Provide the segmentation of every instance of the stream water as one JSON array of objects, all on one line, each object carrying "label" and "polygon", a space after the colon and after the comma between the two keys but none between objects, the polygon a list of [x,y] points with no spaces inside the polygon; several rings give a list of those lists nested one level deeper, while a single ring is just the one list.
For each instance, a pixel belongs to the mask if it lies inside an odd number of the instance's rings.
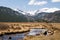
[{"label": "stream water", "polygon": [[[0,37],[0,40],[23,40],[23,39],[26,35],[26,34],[27,33],[20,33],[18,34],[14,34],[8,35],[4,35]],[[30,30],[27,34],[27,35],[33,35],[44,33],[44,32],[48,30],[46,29],[30,29]]]}]

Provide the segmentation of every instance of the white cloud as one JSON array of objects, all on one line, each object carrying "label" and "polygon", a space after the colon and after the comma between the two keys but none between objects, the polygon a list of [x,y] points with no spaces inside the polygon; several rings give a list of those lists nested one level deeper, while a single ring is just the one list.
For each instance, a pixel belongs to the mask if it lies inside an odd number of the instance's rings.
[{"label": "white cloud", "polygon": [[38,11],[40,12],[49,12],[47,13],[54,12],[60,10],[59,8],[43,8]]},{"label": "white cloud", "polygon": [[60,0],[52,0],[52,2],[60,2]]},{"label": "white cloud", "polygon": [[36,1],[34,0],[29,0],[31,1],[27,4],[31,5]]},{"label": "white cloud", "polygon": [[56,11],[60,10],[59,8],[43,8],[41,9],[32,11],[28,11],[26,12],[31,14],[29,15],[35,15],[35,13],[47,12],[49,13],[52,12],[52,13]]},{"label": "white cloud", "polygon": [[30,5],[41,5],[39,6],[47,4],[47,1],[42,1],[30,0],[31,1],[27,4]]},{"label": "white cloud", "polygon": [[17,9],[13,9],[13,10],[18,11]]},{"label": "white cloud", "polygon": [[14,10],[24,14],[29,13],[31,15],[35,15],[33,14],[37,11],[36,10],[32,11],[31,10],[27,11],[24,11],[22,12],[17,9],[12,9]]},{"label": "white cloud", "polygon": [[26,12],[31,14],[29,15],[35,15],[35,12],[38,10],[33,10],[35,11],[28,11]]},{"label": "white cloud", "polygon": [[[60,10],[60,8],[52,7],[54,8],[42,8],[38,10],[31,10],[22,12],[23,14],[30,13],[30,15],[35,15],[36,11],[38,13],[45,12],[49,12],[47,13],[54,12]],[[14,10],[19,12],[19,10],[17,9],[12,9]],[[24,13],[25,12],[27,13]]]}]

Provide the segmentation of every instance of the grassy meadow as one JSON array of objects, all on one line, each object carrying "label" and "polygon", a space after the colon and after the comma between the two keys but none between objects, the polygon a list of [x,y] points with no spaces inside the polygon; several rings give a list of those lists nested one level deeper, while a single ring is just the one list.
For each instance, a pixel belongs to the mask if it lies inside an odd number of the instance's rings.
[{"label": "grassy meadow", "polygon": [[51,31],[52,32],[54,32],[53,35],[43,35],[43,34],[36,36],[28,36],[24,37],[24,40],[60,40],[60,23],[36,23],[38,22],[32,23],[22,23],[24,22],[20,23],[18,23],[14,22],[16,23],[8,22],[0,22],[0,34],[2,34],[14,32],[22,32],[30,30],[32,28],[45,28]]}]

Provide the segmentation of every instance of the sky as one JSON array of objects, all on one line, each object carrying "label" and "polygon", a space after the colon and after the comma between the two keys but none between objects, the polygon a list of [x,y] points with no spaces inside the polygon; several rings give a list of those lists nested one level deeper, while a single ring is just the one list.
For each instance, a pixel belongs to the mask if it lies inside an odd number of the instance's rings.
[{"label": "sky", "polygon": [[0,0],[0,6],[3,6],[11,8],[15,10],[19,10],[17,9],[24,11],[25,11],[34,15],[34,12],[37,12],[35,11],[40,10],[40,12],[44,11],[45,12],[53,12],[57,10],[60,10],[60,0]]}]

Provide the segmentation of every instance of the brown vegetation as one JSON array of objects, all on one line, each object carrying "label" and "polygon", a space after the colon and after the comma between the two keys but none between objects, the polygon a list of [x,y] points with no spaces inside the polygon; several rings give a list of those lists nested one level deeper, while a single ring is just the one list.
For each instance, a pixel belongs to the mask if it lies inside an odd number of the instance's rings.
[{"label": "brown vegetation", "polygon": [[[0,23],[0,35],[2,32],[20,32],[30,30],[30,28],[44,28],[48,29],[48,33],[52,33],[51,34],[45,35],[42,34],[37,36],[27,36],[23,39],[26,40],[60,40],[60,23]],[[7,28],[7,31],[6,30]],[[4,30],[6,31],[3,31]]]}]

